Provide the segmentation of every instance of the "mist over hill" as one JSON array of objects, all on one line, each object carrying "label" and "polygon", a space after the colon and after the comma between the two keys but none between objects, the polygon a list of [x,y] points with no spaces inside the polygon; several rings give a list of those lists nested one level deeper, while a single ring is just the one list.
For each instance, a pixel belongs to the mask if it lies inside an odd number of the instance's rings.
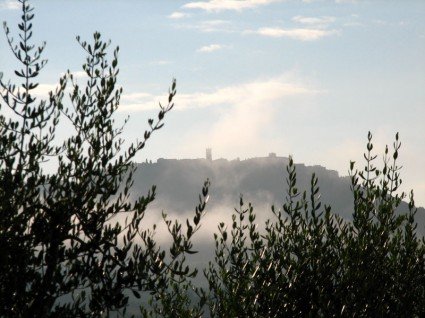
[{"label": "mist over hill", "polygon": [[[204,158],[200,159],[158,159],[156,163],[148,162],[137,164],[132,191],[133,199],[146,193],[153,185],[157,185],[155,201],[149,205],[146,216],[147,221],[144,226],[150,226],[154,223],[158,224],[156,239],[163,247],[169,244],[170,238],[161,219],[161,212],[167,213],[171,219],[178,218],[180,222],[192,217],[204,181],[209,178],[211,182],[211,186],[209,190],[210,198],[207,204],[205,217],[201,222],[201,228],[194,238],[194,248],[198,253],[191,255],[187,260],[190,265],[198,268],[201,272],[194,281],[197,286],[207,287],[207,283],[201,271],[208,266],[208,262],[214,259],[215,248],[214,244],[213,233],[218,233],[217,225],[221,222],[231,225],[231,215],[239,204],[239,198],[242,193],[245,203],[251,202],[257,216],[256,220],[260,228],[264,228],[265,219],[272,218],[271,206],[275,205],[276,209],[281,209],[285,200],[287,188],[286,179],[287,175],[286,168],[289,162],[289,158],[276,156],[272,153],[265,157],[260,157],[243,160],[233,160]],[[340,177],[337,171],[327,169],[319,165],[307,166],[299,162],[296,166],[298,190],[309,192],[311,176],[314,172],[318,177],[322,204],[330,205],[333,212],[348,220],[352,220],[353,206],[353,198],[350,188],[350,177]],[[418,231],[419,235],[425,235],[425,209],[419,207],[416,217],[418,224]],[[132,300],[129,307],[129,312],[137,314],[138,303]],[[399,209],[399,213],[408,211],[407,203],[403,202]]]},{"label": "mist over hill", "polygon": [[[150,208],[174,215],[190,215],[196,206],[203,182],[208,178],[211,180],[210,198],[206,208],[207,214],[215,214],[217,223],[220,217],[230,216],[239,203],[240,195],[243,195],[244,201],[253,204],[259,220],[265,219],[272,216],[270,211],[272,204],[277,208],[281,208],[285,200],[287,188],[286,179],[286,167],[289,161],[288,157],[280,157],[272,153],[265,157],[260,157],[243,160],[236,159],[232,160],[220,159],[212,160],[211,155],[201,159],[158,159],[156,163],[148,162],[137,164],[132,193],[134,197],[145,194],[153,185],[157,185],[157,197]],[[327,169],[319,165],[309,166],[300,163],[296,165],[297,177],[297,187],[301,192],[305,190],[309,193],[311,175],[315,173],[319,180],[320,191],[322,204],[331,206],[333,212],[341,216],[345,219],[350,220],[353,212],[353,199],[350,187],[350,178],[346,176],[340,177],[337,171]],[[425,209],[419,208],[417,214],[418,232],[424,235],[425,215]],[[400,208],[400,212],[407,211],[407,204],[403,203]],[[217,225],[210,224],[215,231]]]}]

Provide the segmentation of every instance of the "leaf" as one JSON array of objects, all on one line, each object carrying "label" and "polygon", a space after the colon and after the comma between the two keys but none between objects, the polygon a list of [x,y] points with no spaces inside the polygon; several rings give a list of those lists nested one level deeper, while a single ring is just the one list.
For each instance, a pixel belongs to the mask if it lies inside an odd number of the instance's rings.
[{"label": "leaf", "polygon": [[137,291],[133,289],[132,288],[132,292],[134,296],[138,299],[142,298],[141,297],[140,293]]}]

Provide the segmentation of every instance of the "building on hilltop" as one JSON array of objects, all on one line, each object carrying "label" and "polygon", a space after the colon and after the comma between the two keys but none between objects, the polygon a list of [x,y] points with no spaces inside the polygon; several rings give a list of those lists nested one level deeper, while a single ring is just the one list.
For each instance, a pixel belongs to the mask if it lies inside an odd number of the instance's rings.
[{"label": "building on hilltop", "polygon": [[206,160],[211,161],[212,161],[212,149],[210,148],[206,148]]}]

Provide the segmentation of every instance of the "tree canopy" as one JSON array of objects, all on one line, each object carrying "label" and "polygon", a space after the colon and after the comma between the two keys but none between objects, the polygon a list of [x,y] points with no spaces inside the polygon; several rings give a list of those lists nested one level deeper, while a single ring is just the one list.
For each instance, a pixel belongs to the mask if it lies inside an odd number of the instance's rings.
[{"label": "tree canopy", "polygon": [[[192,276],[196,273],[183,265],[181,259],[192,250],[191,236],[198,230],[208,192],[208,181],[204,185],[200,203],[195,212],[193,221],[186,220],[187,229],[183,230],[180,223],[168,224],[174,241],[168,254],[153,239],[153,231],[141,227],[147,206],[155,197],[155,187],[133,202],[129,201],[134,169],[132,159],[144,146],[153,133],[162,127],[164,118],[173,107],[173,98],[176,93],[176,81],[172,82],[166,106],[161,105],[156,119],[149,119],[143,138],[124,149],[121,135],[124,127],[115,125],[114,114],[118,107],[122,90],[116,86],[118,71],[118,47],[112,52],[112,60],[108,59],[109,43],[103,41],[99,32],[94,33],[92,44],[76,38],[87,57],[83,67],[88,79],[85,85],[79,86],[69,71],[60,78],[58,88],[45,100],[38,100],[32,93],[38,87],[37,78],[47,61],[41,58],[45,45],[36,46],[31,43],[34,12],[28,1],[22,0],[22,16],[19,25],[19,42],[15,42],[7,25],[5,27],[9,47],[22,67],[14,72],[20,83],[5,82],[1,77],[0,154],[0,244],[1,248],[0,281],[1,316],[43,317],[64,314],[70,316],[97,316],[115,311],[124,312],[131,292],[137,299],[143,291],[153,292],[163,289],[169,272],[177,276]],[[66,119],[74,129],[63,142],[56,140],[57,126]],[[47,174],[42,167],[45,161],[55,161],[57,170]],[[115,220],[120,214],[126,217],[124,225]]]}]

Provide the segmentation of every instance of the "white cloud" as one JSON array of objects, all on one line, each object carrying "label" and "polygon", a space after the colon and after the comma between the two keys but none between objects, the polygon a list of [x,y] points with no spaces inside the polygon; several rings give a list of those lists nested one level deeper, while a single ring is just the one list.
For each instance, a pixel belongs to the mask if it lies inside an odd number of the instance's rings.
[{"label": "white cloud", "polygon": [[[48,99],[50,91],[54,93],[59,87],[59,84],[40,83],[32,92],[32,94],[36,97],[40,99],[44,99],[44,100]],[[67,94],[72,92],[72,84],[68,81],[65,91],[65,99],[67,95]],[[75,72],[74,79],[77,78],[85,78],[83,77],[87,75],[82,76],[82,74],[77,74],[80,73],[86,73],[84,72]]]},{"label": "white cloud", "polygon": [[59,86],[58,84],[39,84],[33,91],[33,93],[36,97],[41,98],[46,98],[49,96],[49,92],[52,91],[54,92]]},{"label": "white cloud", "polygon": [[316,17],[296,16],[291,19],[295,22],[306,25],[320,27],[326,27],[334,22],[335,22],[336,18],[331,16]]},{"label": "white cloud", "polygon": [[84,71],[74,71],[76,72],[71,72],[75,80],[76,79],[86,78],[88,77],[86,72]]},{"label": "white cloud", "polygon": [[[350,3],[354,4],[359,2],[359,0],[335,0],[335,3],[339,4],[344,3]],[[302,2],[307,3],[323,2],[326,0],[302,0]]]},{"label": "white cloud", "polygon": [[[213,194],[206,206],[205,213],[202,218],[200,230],[194,236],[194,247],[199,253],[195,255],[191,255],[191,262],[195,259],[212,259],[214,256],[214,233],[218,233],[218,226],[221,222],[225,223],[227,227],[231,227],[232,221],[231,215],[235,213],[233,207],[238,206],[240,198],[231,196],[226,197],[218,202],[212,202],[214,199]],[[154,224],[156,225],[155,234],[155,239],[161,247],[166,249],[171,243],[171,238],[166,225],[162,217],[162,212],[166,212],[168,220],[179,220],[182,224],[182,231],[186,231],[184,219],[193,219],[194,211],[180,212],[173,211],[168,202],[162,200],[160,193],[157,199],[149,205],[143,221],[144,229],[152,229]],[[272,196],[266,195],[263,202],[255,202],[254,207],[254,211],[263,211],[256,216],[255,222],[260,231],[264,231],[266,219],[273,218],[271,208]],[[117,222],[124,224],[127,215],[123,213],[118,215],[110,222],[114,225]],[[245,205],[247,202],[246,197],[244,197]]]},{"label": "white cloud", "polygon": [[216,31],[228,32],[230,31],[229,26],[230,28],[230,22],[225,20],[205,20],[207,21],[203,21],[199,24],[198,29],[202,32],[218,32]]},{"label": "white cloud", "polygon": [[353,4],[358,3],[358,0],[335,0],[335,3],[341,4],[344,3],[351,3]]},{"label": "white cloud", "polygon": [[[54,84],[40,83],[36,88],[30,91],[30,94],[34,97],[41,99],[47,99],[49,95],[49,92],[52,91],[54,92],[58,86],[57,84]],[[22,93],[24,91],[22,87],[18,87],[17,89]],[[2,88],[0,88],[0,93],[5,93],[5,90]]]},{"label": "white cloud", "polygon": [[245,31],[245,33],[253,33],[265,36],[278,38],[282,37],[289,38],[297,40],[306,41],[312,41],[320,39],[329,36],[339,34],[339,31],[335,30],[325,30],[321,29],[303,28],[287,29],[279,28],[266,27],[258,29],[257,31]]},{"label": "white cloud", "polygon": [[13,0],[5,0],[0,2],[0,9],[11,10],[16,10],[21,8],[22,6],[22,4],[17,1]]},{"label": "white cloud", "polygon": [[166,100],[166,97],[156,97],[151,94],[143,92],[137,93],[126,93],[122,95],[120,100],[121,104],[119,110],[130,111],[142,111],[146,110],[157,109],[158,103],[154,100]]},{"label": "white cloud", "polygon": [[192,29],[197,30],[201,32],[234,32],[234,30],[233,30],[230,22],[225,20],[205,20],[207,21],[202,21],[196,24],[177,24],[173,25],[177,28],[184,29]]},{"label": "white cloud", "polygon": [[[308,88],[302,85],[291,83],[283,77],[270,78],[272,79],[254,81],[247,83],[228,86],[211,92],[200,92],[181,94],[177,94],[175,98],[176,110],[183,110],[222,105],[254,105],[266,103],[277,100],[285,96],[320,93],[319,91]],[[166,100],[166,96],[155,96],[151,94],[142,92],[138,93],[124,94],[121,99],[122,104],[119,111],[140,111],[156,109],[159,101]]]},{"label": "white cloud", "polygon": [[[86,71],[82,70],[80,71],[70,71],[74,79],[87,79],[88,77]],[[60,74],[60,78],[61,77],[68,73],[66,72],[61,72]]]},{"label": "white cloud", "polygon": [[215,51],[220,50],[224,48],[224,46],[219,44],[209,44],[211,45],[203,46],[196,51],[198,52],[205,53],[209,53]]},{"label": "white cloud", "polygon": [[142,92],[138,93],[131,93],[123,94],[121,98],[121,101],[134,101],[147,98],[152,98],[153,96],[153,95],[148,93]]},{"label": "white cloud", "polygon": [[206,127],[200,135],[192,130],[182,137],[182,152],[192,153],[197,150],[204,148],[206,144],[211,146],[217,155],[227,154],[246,156],[255,149],[255,152],[266,153],[273,149],[291,149],[286,145],[289,141],[276,135],[265,136],[276,124],[277,113],[282,106],[289,107],[293,105],[293,98],[305,98],[322,92],[312,88],[289,77],[284,75],[277,77],[254,81],[247,83],[225,87],[210,93],[199,93],[183,96],[175,101],[177,108],[187,103],[201,107],[225,105],[214,109],[217,119]]},{"label": "white cloud", "polygon": [[[217,156],[231,156],[235,155],[246,156],[254,150],[259,153],[267,153],[274,149],[290,149],[288,144],[290,141],[277,135],[265,136],[276,124],[277,113],[282,106],[289,107],[295,105],[293,98],[310,98],[323,92],[290,77],[284,75],[276,77],[257,80],[245,83],[227,86],[210,91],[201,91],[190,93],[178,93],[175,98],[175,106],[174,111],[193,111],[197,109],[210,108],[202,111],[215,115],[206,121],[201,133],[197,127],[190,127],[183,133],[178,147],[181,153],[193,153],[205,148],[205,145],[210,145]],[[158,107],[158,101],[166,101],[166,96],[154,96],[147,94],[133,94],[124,99],[119,111],[132,112],[154,109]],[[131,104],[125,104],[130,101],[131,96]]]},{"label": "white cloud", "polygon": [[181,12],[174,12],[168,16],[168,18],[173,19],[181,19],[189,16],[189,14]]},{"label": "white cloud", "polygon": [[207,20],[202,22],[202,25],[207,26],[213,27],[216,26],[221,26],[230,24],[230,22],[225,20]]},{"label": "white cloud", "polygon": [[238,0],[211,0],[207,1],[200,1],[190,2],[184,5],[183,8],[192,9],[199,9],[209,11],[214,11],[231,10],[240,11],[244,9],[249,9],[257,7],[263,5],[267,5],[275,2],[279,2],[282,0],[242,0],[244,1]]}]

